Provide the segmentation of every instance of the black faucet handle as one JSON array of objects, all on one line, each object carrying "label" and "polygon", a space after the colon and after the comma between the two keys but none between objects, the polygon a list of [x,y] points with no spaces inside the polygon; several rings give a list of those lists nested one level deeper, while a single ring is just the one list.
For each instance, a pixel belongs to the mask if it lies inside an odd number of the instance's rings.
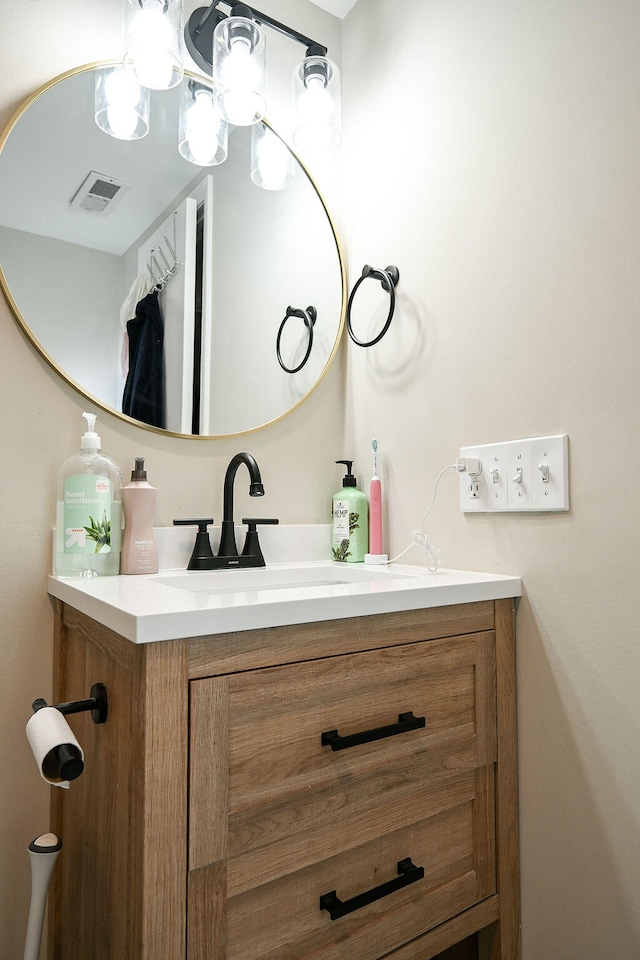
[{"label": "black faucet handle", "polygon": [[198,527],[194,548],[187,567],[188,570],[208,570],[212,569],[213,554],[207,527],[214,522],[214,518],[199,518],[195,519],[174,519],[173,524],[177,526],[185,525],[197,525]]},{"label": "black faucet handle", "polygon": [[242,518],[242,523],[247,524],[248,528],[242,553],[242,556],[255,558],[258,562],[253,565],[260,566],[266,566],[260,545],[257,530],[257,524],[265,524],[274,525],[279,524],[279,519],[275,518]]}]

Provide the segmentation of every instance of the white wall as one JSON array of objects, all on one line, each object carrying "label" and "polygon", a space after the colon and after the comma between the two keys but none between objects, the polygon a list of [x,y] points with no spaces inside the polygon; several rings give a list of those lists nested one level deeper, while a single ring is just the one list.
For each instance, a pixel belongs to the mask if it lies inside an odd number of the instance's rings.
[{"label": "white wall", "polygon": [[115,408],[120,406],[119,386],[121,343],[120,305],[122,301],[122,257],[52,238],[0,226],[0,261],[11,294],[27,324],[46,352],[50,354],[71,379],[86,386],[94,397]]},{"label": "white wall", "polygon": [[[0,379],[0,473],[2,480],[0,502],[0,675],[0,767],[3,771],[0,799],[0,921],[2,960],[22,960],[30,889],[27,843],[48,828],[49,789],[38,775],[23,732],[34,697],[51,695],[53,618],[46,590],[46,575],[50,565],[50,528],[54,518],[56,473],[63,460],[76,450],[84,422],[80,414],[88,405],[42,361],[20,331],[3,299],[0,303],[0,341],[2,345],[2,375]],[[265,483],[264,516],[279,516],[283,522],[325,522],[335,481],[333,460],[342,455],[342,412],[344,405],[341,362],[335,364],[310,399],[286,419],[265,430],[227,441],[185,440],[144,432],[97,410],[103,448],[128,472],[136,455],[144,455],[151,480],[159,489],[157,522],[168,526],[175,516],[212,515],[221,518],[223,473],[231,456],[243,448],[255,454]],[[0,128],[4,126],[25,97],[49,78],[79,64],[111,58],[120,54],[121,9],[113,0],[50,0],[3,7],[0,35]],[[314,6],[294,0],[269,0],[270,11],[278,18],[296,24],[301,31],[323,38],[339,53],[339,22]],[[248,507],[247,486],[239,475],[237,487],[238,516]],[[289,67],[282,87],[289,91]],[[189,12],[199,4],[186,3]]]},{"label": "white wall", "polygon": [[385,459],[390,551],[402,550],[429,503],[436,475],[467,444],[569,432],[572,509],[568,516],[461,516],[455,474],[445,474],[428,530],[450,566],[511,572],[523,576],[525,594],[517,618],[524,960],[636,960],[640,955],[640,780],[639,505],[636,493],[640,465],[638,364],[640,356],[640,165],[640,6],[636,0],[508,0],[406,0],[400,11],[387,0],[360,0],[343,23],[343,209],[352,286],[364,263],[400,267],[399,307],[391,336],[368,352],[348,345],[348,445],[363,475],[372,436],[376,436]]}]

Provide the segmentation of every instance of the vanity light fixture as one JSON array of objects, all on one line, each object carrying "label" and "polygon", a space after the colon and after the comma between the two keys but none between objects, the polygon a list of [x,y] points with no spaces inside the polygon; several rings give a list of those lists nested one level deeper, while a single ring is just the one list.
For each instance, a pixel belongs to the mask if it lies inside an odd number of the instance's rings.
[{"label": "vanity light fixture", "polygon": [[125,45],[124,66],[140,85],[152,89],[168,89],[180,83],[184,74],[182,50],[183,20],[183,0],[123,0],[123,24]]},{"label": "vanity light fixture", "polygon": [[[200,167],[223,163],[227,155],[228,124],[239,126],[253,125],[251,171],[253,182],[266,189],[278,190],[286,186],[293,176],[293,164],[282,142],[262,122],[266,109],[266,44],[262,24],[305,46],[306,54],[294,70],[295,144],[302,151],[324,152],[339,144],[341,121],[339,68],[328,59],[326,47],[250,6],[230,0],[213,0],[209,7],[197,8],[190,16],[183,35],[188,50],[197,65],[212,77],[212,89],[196,80],[185,80],[182,62],[183,0],[123,0],[125,43],[124,68],[113,67],[97,72],[95,120],[104,131],[120,139],[139,139],[149,129],[149,89],[163,90],[183,83],[180,110],[179,151],[184,158]],[[222,2],[230,9],[227,15],[218,8]]]},{"label": "vanity light fixture", "polygon": [[266,46],[264,33],[253,20],[251,8],[243,4],[236,4],[231,11],[231,15],[220,20],[214,29],[213,38],[212,69],[213,85],[219,110],[224,119],[236,126],[248,126],[256,123],[264,117],[266,106]]},{"label": "vanity light fixture", "polygon": [[228,132],[228,125],[221,117],[211,89],[192,79],[183,83],[180,108],[179,137],[179,152],[185,159],[199,166],[213,166],[221,163],[227,158]]},{"label": "vanity light fixture", "polygon": [[294,144],[302,150],[318,152],[327,152],[339,144],[341,136],[341,113],[340,76],[337,66],[327,59],[325,49],[317,45],[313,45],[308,48],[306,57],[294,70],[294,103],[297,121],[293,136]]},{"label": "vanity light fixture", "polygon": [[258,186],[267,190],[282,190],[292,181],[295,175],[295,170],[291,153],[281,139],[264,123],[260,122],[252,126],[251,139],[251,179]]},{"label": "vanity light fixture", "polygon": [[149,89],[140,86],[121,66],[111,66],[97,71],[95,82],[95,119],[98,126],[109,135],[122,140],[133,140],[143,138],[149,132]]},{"label": "vanity light fixture", "polygon": [[[192,13],[185,28],[185,41],[188,51],[198,66],[213,77],[214,90],[219,98],[222,115],[234,125],[257,124],[265,115],[265,40],[260,25],[266,25],[306,47],[306,55],[294,71],[294,98],[297,120],[294,142],[302,149],[329,149],[336,146],[340,139],[340,74],[335,64],[327,58],[327,48],[255,8],[229,0],[214,0],[208,8],[199,8]],[[230,15],[223,14],[218,8],[221,2],[230,7]]]}]

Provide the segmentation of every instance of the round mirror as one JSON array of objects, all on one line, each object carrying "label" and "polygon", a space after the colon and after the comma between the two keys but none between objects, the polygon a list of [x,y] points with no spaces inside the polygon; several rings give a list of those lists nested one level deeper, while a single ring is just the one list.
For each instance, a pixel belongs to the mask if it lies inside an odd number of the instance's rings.
[{"label": "round mirror", "polygon": [[[65,380],[98,405],[140,425],[178,435],[220,437],[246,432],[280,419],[306,398],[322,378],[335,355],[343,328],[347,292],[344,265],[331,216],[308,171],[268,124],[229,130],[227,160],[216,166],[196,166],[178,152],[181,99],[208,82],[189,74],[180,88],[150,92],[149,133],[141,139],[121,140],[102,131],[94,120],[96,84],[113,63],[78,68],[49,82],[22,105],[0,139],[0,283],[11,308],[32,343]],[[256,174],[256,136],[275,142],[287,175],[274,187],[264,172]]]}]

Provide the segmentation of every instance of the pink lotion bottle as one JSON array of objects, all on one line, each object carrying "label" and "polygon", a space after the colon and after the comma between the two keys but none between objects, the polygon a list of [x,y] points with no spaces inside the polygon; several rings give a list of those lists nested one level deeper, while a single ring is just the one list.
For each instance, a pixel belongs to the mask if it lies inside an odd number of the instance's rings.
[{"label": "pink lotion bottle", "polygon": [[125,519],[125,526],[122,543],[121,566],[121,573],[127,575],[139,575],[158,573],[158,550],[153,528],[153,522],[156,504],[157,492],[147,481],[147,473],[144,468],[144,458],[135,458],[135,467],[131,475],[131,482],[122,488],[121,493]]},{"label": "pink lotion bottle", "polygon": [[373,475],[370,482],[369,495],[369,553],[365,554],[364,563],[369,564],[383,564],[388,562],[388,556],[382,552],[382,490],[381,481],[377,472],[377,461],[378,447],[377,440],[373,439],[372,443],[373,463]]}]

